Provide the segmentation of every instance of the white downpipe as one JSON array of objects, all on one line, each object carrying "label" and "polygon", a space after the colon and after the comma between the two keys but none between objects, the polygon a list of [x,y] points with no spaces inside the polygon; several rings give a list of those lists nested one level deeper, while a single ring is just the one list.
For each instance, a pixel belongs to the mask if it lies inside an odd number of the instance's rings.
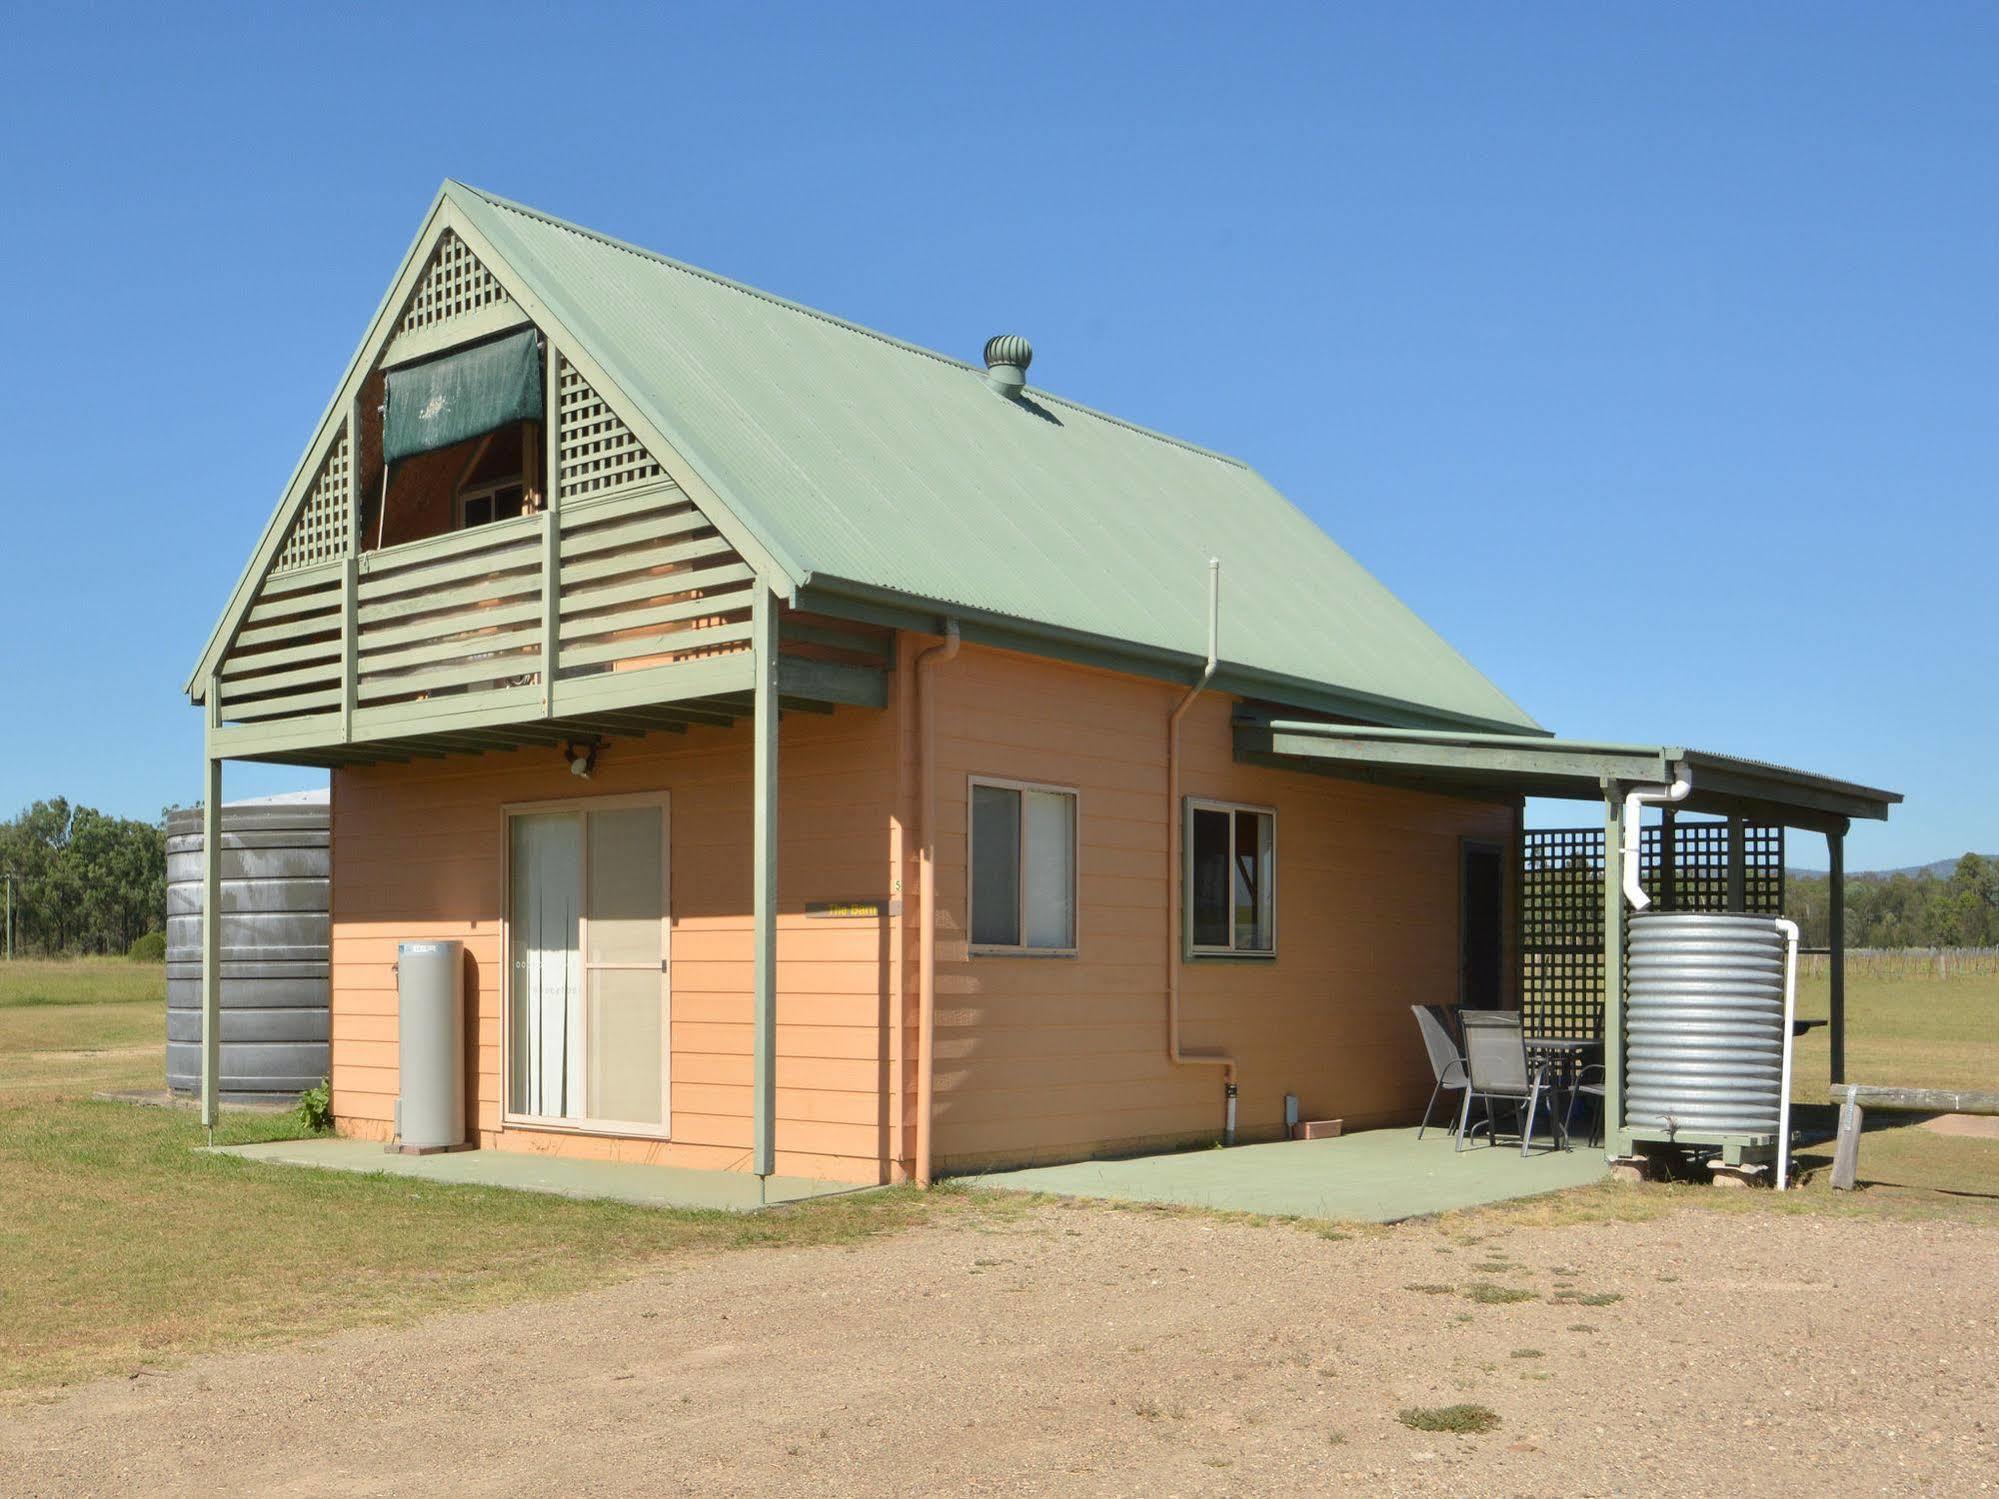
[{"label": "white downpipe", "polygon": [[1645,911],[1652,902],[1642,889],[1640,862],[1641,834],[1641,809],[1645,804],[1661,805],[1680,802],[1692,791],[1691,773],[1681,765],[1671,785],[1634,788],[1627,796],[1624,805],[1622,843],[1620,858],[1622,887],[1626,900],[1634,911]]},{"label": "white downpipe", "polygon": [[1788,1175],[1790,1134],[1789,1127],[1793,1050],[1793,1031],[1795,1004],[1797,962],[1801,930],[1796,923],[1780,917],[1775,923],[1777,930],[1785,935],[1787,946],[1780,1080],[1780,1113],[1775,1190],[1786,1190]]},{"label": "white downpipe", "polygon": [[1225,1144],[1234,1144],[1237,1100],[1237,1077],[1234,1057],[1224,1053],[1188,1053],[1180,1045],[1180,1000],[1181,946],[1184,939],[1183,880],[1181,837],[1182,818],[1179,803],[1179,752],[1181,720],[1211,682],[1219,663],[1219,559],[1211,558],[1208,564],[1208,647],[1202,674],[1170,712],[1167,725],[1167,775],[1165,812],[1167,821],[1166,890],[1167,929],[1165,936],[1167,1053],[1172,1066],[1212,1065],[1222,1068],[1225,1087]]}]

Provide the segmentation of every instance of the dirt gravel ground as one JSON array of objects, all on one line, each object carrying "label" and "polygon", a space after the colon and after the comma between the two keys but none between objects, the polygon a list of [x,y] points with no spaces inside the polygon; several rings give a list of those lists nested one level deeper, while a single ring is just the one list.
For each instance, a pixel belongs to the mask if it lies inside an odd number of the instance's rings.
[{"label": "dirt gravel ground", "polygon": [[[721,1254],[569,1298],[232,1355],[10,1402],[0,1409],[0,1493],[1179,1495],[1302,1493],[1549,1495],[1974,1494],[1999,1491],[1999,1230],[1981,1225],[1678,1210],[1649,1221],[1532,1227],[1483,1216],[1326,1238],[1308,1228],[1069,1205],[955,1213],[939,1225],[851,1247]],[[1498,1413],[1487,1435],[1428,1434],[1401,1425],[1399,1410],[1471,1402]]]}]

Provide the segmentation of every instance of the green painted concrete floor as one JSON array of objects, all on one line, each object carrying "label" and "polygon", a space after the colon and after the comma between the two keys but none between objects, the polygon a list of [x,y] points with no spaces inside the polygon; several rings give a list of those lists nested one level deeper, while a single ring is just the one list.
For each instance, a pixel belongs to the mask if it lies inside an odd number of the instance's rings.
[{"label": "green painted concrete floor", "polygon": [[[1477,1145],[1458,1155],[1447,1132],[1435,1128],[1419,1142],[1413,1129],[1367,1131],[1331,1140],[1274,1143],[1033,1168],[961,1178],[966,1183],[998,1189],[1325,1219],[1387,1222],[1590,1184],[1608,1173],[1602,1150],[1551,1151],[1540,1145],[1524,1160],[1513,1147]],[[388,1153],[378,1144],[335,1137],[220,1147],[215,1152],[262,1163],[392,1175],[436,1183],[488,1186],[664,1208],[752,1211],[760,1207],[757,1179],[746,1173],[557,1158],[522,1152],[479,1150],[410,1157]],[[867,1189],[801,1178],[771,1177],[766,1196],[771,1205]]]},{"label": "green painted concrete floor", "polygon": [[[758,1179],[747,1173],[560,1158],[515,1151],[475,1150],[419,1156],[390,1154],[379,1144],[333,1137],[212,1148],[214,1152],[263,1163],[399,1176],[436,1183],[496,1187],[590,1199],[608,1199],[648,1207],[752,1212],[760,1207]],[[767,1204],[772,1205],[866,1189],[850,1184],[774,1176],[767,1183]]]},{"label": "green painted concrete floor", "polygon": [[1515,1146],[1492,1147],[1477,1141],[1459,1155],[1447,1130],[1433,1127],[1420,1142],[1414,1129],[1371,1130],[1329,1140],[1289,1141],[1114,1160],[1101,1160],[991,1173],[963,1179],[983,1187],[1132,1202],[1162,1203],[1265,1214],[1384,1223],[1590,1184],[1608,1175],[1605,1152],[1578,1143],[1573,1151],[1551,1150],[1540,1142],[1524,1160]]}]

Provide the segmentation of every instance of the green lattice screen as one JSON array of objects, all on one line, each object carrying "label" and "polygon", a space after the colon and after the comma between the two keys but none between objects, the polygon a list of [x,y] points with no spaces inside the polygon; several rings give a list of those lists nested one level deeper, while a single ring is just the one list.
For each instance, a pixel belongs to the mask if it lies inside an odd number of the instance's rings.
[{"label": "green lattice screen", "polygon": [[[1521,989],[1529,1033],[1537,1035],[1595,1037],[1601,1033],[1603,1001],[1602,921],[1603,829],[1528,829],[1520,850],[1519,889]],[[1661,857],[1661,828],[1654,826],[1641,829],[1640,882],[1662,910],[1729,910],[1729,822],[1681,819],[1675,823],[1674,858],[1670,874]],[[1781,914],[1784,901],[1784,829],[1779,826],[1743,824],[1742,908],[1755,914]]]}]

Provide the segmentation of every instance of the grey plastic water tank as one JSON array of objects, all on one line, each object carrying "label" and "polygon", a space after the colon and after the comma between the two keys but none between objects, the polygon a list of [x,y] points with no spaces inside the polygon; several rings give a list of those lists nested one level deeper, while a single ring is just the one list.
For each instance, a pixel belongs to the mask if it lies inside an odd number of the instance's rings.
[{"label": "grey plastic water tank", "polygon": [[1775,1134],[1780,1123],[1786,941],[1772,917],[1740,914],[1647,912],[1634,915],[1629,922],[1626,1117],[1632,1127],[1732,1134]]},{"label": "grey plastic water tank", "polygon": [[[221,1085],[224,1096],[242,1099],[288,1098],[326,1078],[330,1064],[329,1023],[330,959],[330,842],[328,802],[323,792],[226,804],[223,808],[221,974]],[[167,1074],[170,1088],[187,1093],[200,1089],[203,854],[202,812],[197,808],[172,812],[167,824]]]},{"label": "grey plastic water tank", "polygon": [[442,1149],[465,1143],[464,1016],[463,944],[449,940],[399,943],[397,967],[399,1097],[397,1105],[397,1137],[407,1149]]}]

